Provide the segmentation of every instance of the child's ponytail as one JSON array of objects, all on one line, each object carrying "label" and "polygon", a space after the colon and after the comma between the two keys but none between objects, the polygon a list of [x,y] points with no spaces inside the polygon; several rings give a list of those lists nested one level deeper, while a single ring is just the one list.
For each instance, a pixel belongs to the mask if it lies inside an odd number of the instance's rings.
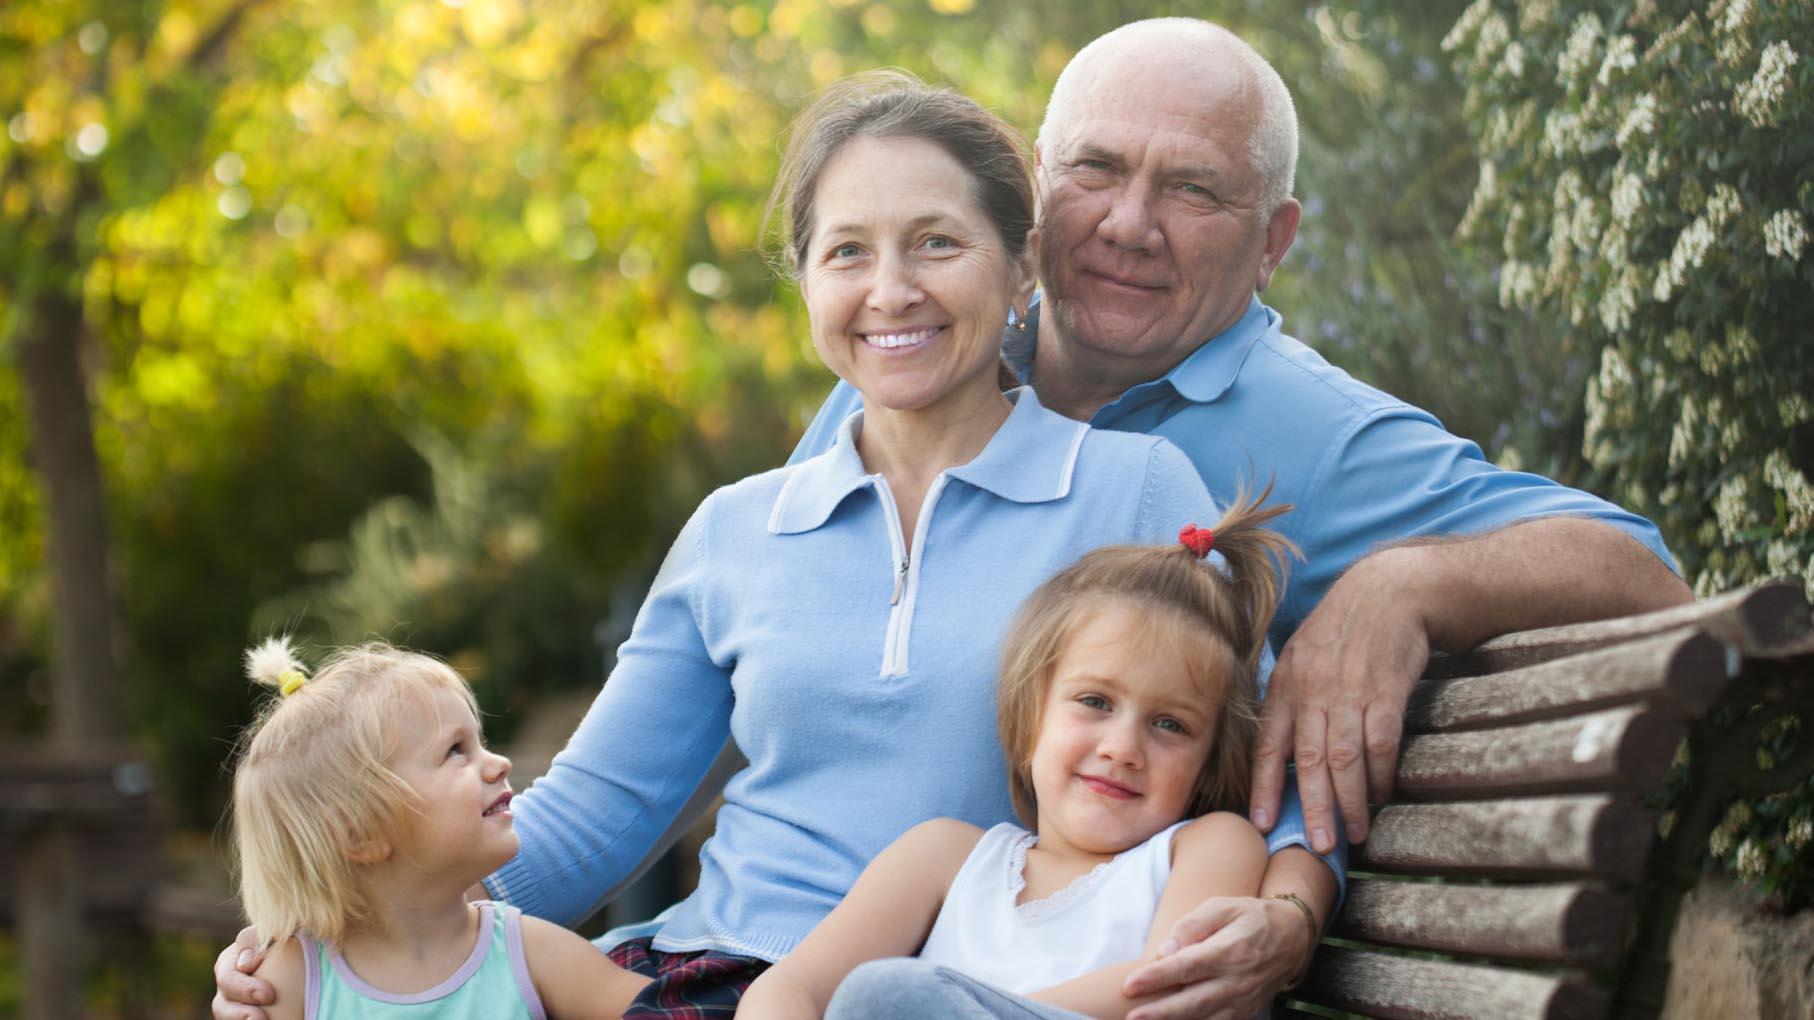
[{"label": "child's ponytail", "polygon": [[1232,590],[1235,617],[1217,628],[1249,674],[1257,670],[1266,646],[1266,637],[1288,575],[1290,558],[1299,554],[1298,546],[1268,526],[1271,521],[1292,509],[1290,505],[1264,506],[1273,488],[1270,482],[1258,496],[1250,498],[1244,490],[1210,530],[1211,541],[1198,540],[1196,549],[1184,536],[1193,530],[1202,536],[1202,529],[1186,528],[1179,537],[1184,554],[1201,557],[1210,549],[1220,555],[1227,568],[1225,577]]}]

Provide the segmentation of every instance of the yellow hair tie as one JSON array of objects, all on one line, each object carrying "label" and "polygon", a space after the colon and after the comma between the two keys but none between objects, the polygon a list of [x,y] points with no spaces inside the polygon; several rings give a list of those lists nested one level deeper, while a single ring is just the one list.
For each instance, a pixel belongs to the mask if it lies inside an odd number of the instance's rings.
[{"label": "yellow hair tie", "polygon": [[279,678],[279,687],[281,695],[286,697],[292,695],[304,685],[306,678],[301,671],[293,669],[281,674]]}]

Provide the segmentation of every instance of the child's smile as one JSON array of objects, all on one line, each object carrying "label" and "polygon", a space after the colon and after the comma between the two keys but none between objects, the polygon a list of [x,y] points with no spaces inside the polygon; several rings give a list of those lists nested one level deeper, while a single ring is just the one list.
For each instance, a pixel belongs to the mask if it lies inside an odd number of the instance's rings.
[{"label": "child's smile", "polygon": [[1192,664],[1205,659],[1164,642],[1155,648],[1149,610],[1127,600],[1109,599],[1087,611],[1073,629],[1054,668],[1031,761],[1032,782],[1037,801],[1040,850],[1105,857],[1130,849],[1184,817],[1211,749],[1219,705],[1206,695],[1206,686],[1192,676]]}]

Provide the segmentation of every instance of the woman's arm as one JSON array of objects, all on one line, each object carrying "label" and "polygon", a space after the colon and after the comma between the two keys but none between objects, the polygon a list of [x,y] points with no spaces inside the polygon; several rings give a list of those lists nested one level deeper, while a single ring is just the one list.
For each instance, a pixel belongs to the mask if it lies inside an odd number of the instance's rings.
[{"label": "woman's arm", "polygon": [[1219,896],[1251,896],[1258,892],[1267,861],[1265,840],[1247,820],[1233,813],[1219,812],[1195,820],[1177,832],[1171,846],[1172,870],[1151,924],[1144,953],[1137,959],[1104,967],[1054,987],[1033,994],[1031,998],[1103,1020],[1119,1020],[1146,999],[1130,999],[1121,992],[1126,977],[1155,957],[1177,919],[1204,900]]},{"label": "woman's arm", "polygon": [[738,1018],[819,1019],[839,983],[857,966],[870,960],[915,954],[923,944],[955,876],[983,833],[974,826],[954,819],[935,819],[916,826],[887,847],[868,865],[840,904],[808,934],[798,947],[757,979],[739,1004]]},{"label": "woman's arm", "polygon": [[521,845],[517,855],[484,881],[489,896],[562,924],[578,923],[602,905],[658,840],[710,768],[727,741],[733,702],[729,664],[714,660],[698,607],[715,569],[709,544],[716,496],[706,500],[677,537],[619,654],[617,664],[583,720],[545,774],[511,803]]},{"label": "woman's arm", "polygon": [[651,979],[619,967],[579,934],[541,919],[525,915],[520,919],[525,959],[534,985],[550,1020],[619,1020],[633,998]]}]

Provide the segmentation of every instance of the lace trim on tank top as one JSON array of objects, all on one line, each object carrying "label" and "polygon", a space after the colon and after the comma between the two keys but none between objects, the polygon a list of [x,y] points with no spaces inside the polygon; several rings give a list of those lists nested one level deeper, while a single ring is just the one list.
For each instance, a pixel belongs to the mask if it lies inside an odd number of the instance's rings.
[{"label": "lace trim on tank top", "polygon": [[1025,885],[1025,864],[1028,850],[1038,842],[1035,834],[1023,832],[1010,847],[1007,864],[1009,869],[1007,884],[1009,899],[1017,916],[1026,920],[1036,920],[1062,911],[1073,903],[1089,895],[1102,880],[1110,868],[1126,855],[1118,855],[1095,865],[1090,871],[1078,876],[1065,886],[1047,897],[1022,903],[1018,902]]}]

